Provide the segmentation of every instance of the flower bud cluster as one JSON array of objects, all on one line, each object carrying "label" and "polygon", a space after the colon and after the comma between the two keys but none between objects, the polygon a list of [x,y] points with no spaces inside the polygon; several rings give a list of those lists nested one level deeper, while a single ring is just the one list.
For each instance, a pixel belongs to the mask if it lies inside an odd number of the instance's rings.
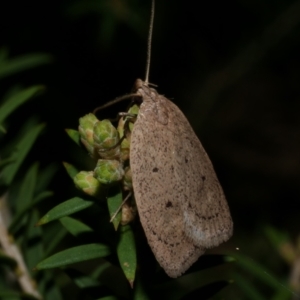
[{"label": "flower bud cluster", "polygon": [[[94,171],[80,171],[74,178],[74,182],[77,188],[89,195],[97,197],[105,189],[111,185],[122,182],[123,191],[132,191],[132,178],[129,163],[130,141],[130,137],[135,117],[138,112],[138,106],[134,105],[129,110],[127,114],[119,120],[117,128],[107,119],[102,120],[98,120],[96,116],[91,113],[86,115],[79,119],[79,127],[78,129],[81,141],[91,157],[97,161]],[[122,213],[125,224],[128,218],[128,212],[133,211],[129,209],[129,203],[123,206]]]}]

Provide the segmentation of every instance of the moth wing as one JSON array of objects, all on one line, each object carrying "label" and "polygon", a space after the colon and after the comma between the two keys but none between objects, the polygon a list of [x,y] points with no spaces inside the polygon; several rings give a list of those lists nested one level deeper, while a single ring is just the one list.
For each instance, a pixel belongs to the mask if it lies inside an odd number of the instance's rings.
[{"label": "moth wing", "polygon": [[223,192],[209,158],[186,118],[175,104],[159,94],[159,100],[153,104],[143,102],[141,106],[138,118],[134,126],[131,138],[130,161],[134,191],[141,222],[150,246],[157,260],[169,276],[176,277],[184,272],[204,253],[205,249],[216,246],[230,238],[233,226],[228,206]]},{"label": "moth wing", "polygon": [[146,119],[140,120],[139,118],[134,125],[133,131],[131,136],[130,157],[130,164],[131,168],[134,193],[141,223],[150,246],[158,262],[170,277],[178,277],[190,267],[204,252],[204,248],[197,245],[185,234],[186,226],[183,222],[182,208],[180,203],[182,196],[177,189],[179,185],[182,187],[174,176],[175,171],[170,162],[170,156],[172,156],[174,133],[166,129],[166,126],[154,121],[152,122]]},{"label": "moth wing", "polygon": [[174,140],[177,158],[177,175],[182,185],[184,198],[181,205],[186,234],[194,243],[200,247],[209,248],[217,246],[231,237],[233,229],[233,225],[228,205],[225,196],[218,180],[212,164],[207,154],[186,118],[174,103],[166,99],[168,102],[169,114],[168,112],[170,122],[177,123],[177,136]]}]

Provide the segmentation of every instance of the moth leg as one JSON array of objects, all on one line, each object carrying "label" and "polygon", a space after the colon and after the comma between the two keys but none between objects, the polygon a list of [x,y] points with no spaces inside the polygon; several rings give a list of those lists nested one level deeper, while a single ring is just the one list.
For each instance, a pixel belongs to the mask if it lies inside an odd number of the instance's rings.
[{"label": "moth leg", "polygon": [[121,204],[112,216],[110,220],[110,222],[112,222],[123,206],[127,201],[128,200],[131,195],[132,197],[132,192],[129,192],[127,196],[125,198]]}]

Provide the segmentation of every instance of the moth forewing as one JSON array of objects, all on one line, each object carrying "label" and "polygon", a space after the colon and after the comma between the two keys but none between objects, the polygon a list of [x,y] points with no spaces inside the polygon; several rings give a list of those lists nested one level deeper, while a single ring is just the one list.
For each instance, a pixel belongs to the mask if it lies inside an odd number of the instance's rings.
[{"label": "moth forewing", "polygon": [[168,275],[172,277],[177,277],[187,270],[204,252],[206,248],[214,247],[230,238],[233,226],[228,206],[223,192],[208,156],[186,118],[176,105],[139,79],[135,83],[136,89],[135,93],[140,95],[142,99],[138,115],[131,134],[130,155],[130,163],[132,174],[133,188],[141,222],[149,244],[155,256]]}]

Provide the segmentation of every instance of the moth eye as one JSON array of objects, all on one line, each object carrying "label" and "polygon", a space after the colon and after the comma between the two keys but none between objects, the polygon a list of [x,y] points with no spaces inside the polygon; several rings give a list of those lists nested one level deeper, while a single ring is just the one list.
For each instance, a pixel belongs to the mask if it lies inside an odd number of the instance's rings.
[{"label": "moth eye", "polygon": [[158,172],[158,168],[157,167],[153,168],[152,172],[153,171],[154,172]]}]

